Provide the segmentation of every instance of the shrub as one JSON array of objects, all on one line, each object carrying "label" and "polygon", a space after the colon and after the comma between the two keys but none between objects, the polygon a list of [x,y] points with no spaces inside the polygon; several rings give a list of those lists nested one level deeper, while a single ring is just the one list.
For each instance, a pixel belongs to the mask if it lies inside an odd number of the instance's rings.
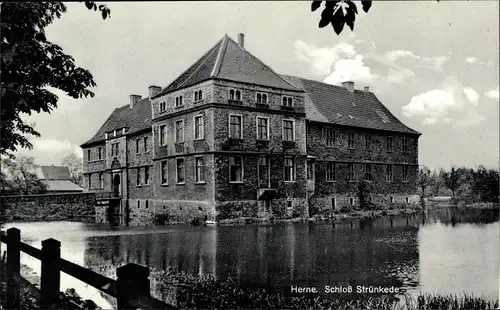
[{"label": "shrub", "polygon": [[404,295],[403,303],[398,302],[397,298],[389,296],[383,296],[364,298],[354,300],[336,299],[324,299],[317,295],[288,296],[278,292],[274,292],[261,288],[245,288],[235,283],[230,279],[222,281],[211,275],[193,275],[182,272],[178,273],[170,269],[166,271],[152,272],[150,276],[167,288],[171,285],[176,285],[178,289],[175,294],[178,309],[334,309],[345,310],[349,309],[398,310],[439,309],[495,309],[498,305],[498,301],[492,302],[479,298],[466,295],[462,296],[422,294],[416,298],[410,295]]}]

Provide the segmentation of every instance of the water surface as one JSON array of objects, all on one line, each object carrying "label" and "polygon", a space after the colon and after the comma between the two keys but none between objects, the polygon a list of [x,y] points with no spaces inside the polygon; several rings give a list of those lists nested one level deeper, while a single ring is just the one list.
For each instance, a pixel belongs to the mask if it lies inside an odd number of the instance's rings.
[{"label": "water surface", "polygon": [[[114,278],[116,268],[128,262],[138,263],[159,269],[172,268],[195,274],[212,274],[222,278],[230,277],[245,286],[254,287],[265,287],[278,291],[288,292],[291,286],[316,286],[321,292],[325,286],[394,286],[411,293],[425,292],[440,293],[468,293],[494,300],[499,297],[499,232],[498,211],[471,211],[466,213],[447,208],[432,211],[426,215],[405,215],[379,218],[371,221],[345,220],[333,223],[289,223],[270,225],[255,225],[224,227],[212,227],[183,225],[163,227],[115,227],[107,225],[72,222],[51,222],[15,223],[4,225],[4,229],[14,226],[20,229],[23,241],[40,248],[42,239],[53,238],[61,241],[63,258]],[[62,289],[73,287],[85,298],[90,298],[106,309],[110,304],[94,289],[69,276],[62,276]],[[21,261],[40,272],[39,262],[24,254]],[[335,297],[353,298],[352,294]]]}]

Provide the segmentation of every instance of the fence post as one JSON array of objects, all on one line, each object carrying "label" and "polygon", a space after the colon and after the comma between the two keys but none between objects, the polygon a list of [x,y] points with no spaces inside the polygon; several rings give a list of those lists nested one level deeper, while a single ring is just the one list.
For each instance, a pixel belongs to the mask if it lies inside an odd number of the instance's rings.
[{"label": "fence post", "polygon": [[131,263],[117,268],[117,309],[135,309],[130,302],[136,296],[150,296],[149,268],[136,264]]},{"label": "fence post", "polygon": [[58,303],[60,288],[60,270],[57,263],[61,256],[61,252],[60,247],[61,243],[57,240],[51,238],[42,241],[41,258],[40,306],[42,310],[52,308]]},{"label": "fence post", "polygon": [[7,238],[8,242],[7,251],[7,308],[12,309],[20,309],[19,281],[20,273],[20,230],[16,228],[11,228],[7,230]]}]

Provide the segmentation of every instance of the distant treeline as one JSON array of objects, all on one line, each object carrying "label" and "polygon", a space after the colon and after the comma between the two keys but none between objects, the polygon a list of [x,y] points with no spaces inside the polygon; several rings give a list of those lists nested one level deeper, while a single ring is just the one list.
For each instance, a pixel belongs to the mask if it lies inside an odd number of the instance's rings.
[{"label": "distant treeline", "polygon": [[453,167],[449,170],[442,169],[433,171],[424,166],[419,171],[417,180],[418,194],[422,197],[445,196],[450,196],[464,203],[485,202],[499,203],[499,190],[500,184],[499,171],[495,169],[487,169],[482,166],[474,169],[463,167]]}]

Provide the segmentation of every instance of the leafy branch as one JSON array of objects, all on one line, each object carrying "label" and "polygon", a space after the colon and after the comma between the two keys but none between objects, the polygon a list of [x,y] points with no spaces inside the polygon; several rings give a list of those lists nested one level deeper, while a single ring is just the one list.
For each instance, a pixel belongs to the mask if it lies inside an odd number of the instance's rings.
[{"label": "leafy branch", "polygon": [[[324,0],[326,1],[318,0],[313,0],[311,6],[311,11],[316,11],[322,4],[324,1],[324,8],[321,14],[321,18],[319,24],[319,28],[323,28],[331,24],[336,34],[340,35],[346,24],[353,32],[356,16],[359,13],[356,5],[353,1],[347,0]],[[368,13],[372,5],[372,1],[361,1],[362,8],[365,13]],[[438,2],[441,0],[435,0]]]}]

